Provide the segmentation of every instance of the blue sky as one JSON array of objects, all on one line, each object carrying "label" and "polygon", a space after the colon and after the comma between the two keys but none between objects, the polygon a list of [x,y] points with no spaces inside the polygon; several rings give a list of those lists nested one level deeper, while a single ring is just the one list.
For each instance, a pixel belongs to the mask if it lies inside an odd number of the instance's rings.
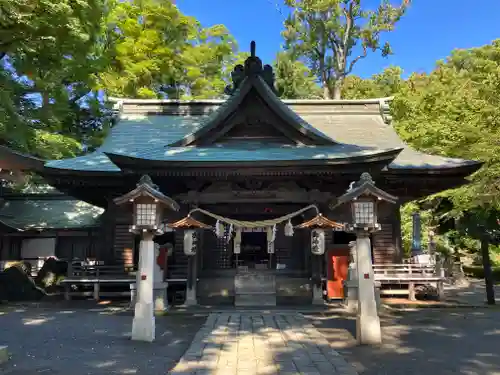
[{"label": "blue sky", "polygon": [[[437,59],[444,59],[455,48],[467,48],[480,46],[500,37],[500,0],[413,0],[413,4],[404,18],[398,24],[396,30],[384,37],[393,47],[394,55],[384,58],[372,54],[356,66],[354,73],[365,77],[379,72],[389,65],[401,66],[405,73],[431,71]],[[195,16],[203,25],[224,24],[238,41],[241,50],[248,50],[251,39],[257,43],[257,55],[266,63],[271,63],[282,42],[280,34],[286,9],[281,5],[281,13],[276,9],[281,0],[176,0],[178,7],[187,15]],[[366,0],[365,3],[376,5],[380,1],[374,0]]]}]

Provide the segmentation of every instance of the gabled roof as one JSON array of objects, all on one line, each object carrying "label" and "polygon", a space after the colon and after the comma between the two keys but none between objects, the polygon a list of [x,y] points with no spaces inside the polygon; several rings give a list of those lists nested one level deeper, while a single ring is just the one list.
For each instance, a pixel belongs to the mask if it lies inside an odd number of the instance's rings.
[{"label": "gabled roof", "polygon": [[163,205],[175,211],[178,211],[180,207],[174,200],[160,192],[157,185],[154,184],[151,179],[148,175],[143,175],[137,184],[136,188],[122,196],[118,197],[114,199],[115,204],[119,205],[131,203],[135,199],[142,197],[149,197],[153,199]]},{"label": "gabled roof", "polygon": [[[277,97],[274,82],[273,68],[269,65],[263,65],[261,59],[255,55],[256,44],[252,40],[250,56],[245,60],[244,65],[236,65],[231,74],[232,86],[227,86],[225,92],[231,96],[221,106],[205,119],[203,126],[168,146],[211,145],[236,126],[236,122],[229,121],[233,115],[246,110],[241,107],[247,98],[254,104],[258,105],[251,109],[255,112],[251,115],[260,120],[266,120],[266,109],[270,111],[278,121],[266,121],[267,127],[273,127],[276,131],[296,144],[321,145],[331,145],[336,144],[333,140],[309,124],[298,116]],[[245,127],[253,127],[248,122]],[[259,98],[251,95],[256,93]]]},{"label": "gabled roof", "polygon": [[209,225],[201,222],[197,220],[190,216],[187,216],[175,222],[167,224],[167,227],[175,229],[200,228],[203,229],[209,229],[213,228]]},{"label": "gabled roof", "polygon": [[331,210],[338,206],[357,199],[362,196],[373,196],[381,200],[394,204],[398,201],[398,197],[392,195],[376,187],[374,182],[372,178],[369,173],[365,172],[361,174],[360,181],[354,182],[347,192],[341,196],[337,198],[336,204],[331,206]]},{"label": "gabled roof", "polygon": [[307,221],[296,226],[294,228],[301,229],[314,227],[325,228],[340,229],[344,229],[346,225],[331,220],[324,216],[320,213],[310,220]]},{"label": "gabled roof", "polygon": [[[230,131],[235,124],[225,126],[225,122],[230,118],[233,113],[237,112],[243,101],[254,89],[263,100],[269,107],[283,122],[285,126],[275,123],[270,123],[280,132],[289,138],[295,140],[294,132],[297,132],[304,136],[312,145],[335,145],[335,141],[312,126],[302,119],[280,100],[270,88],[268,84],[258,75],[251,75],[244,78],[240,86],[234,92],[230,98],[209,116],[205,120],[202,125],[197,130],[174,142],[168,146],[187,146],[197,144],[213,144],[219,138],[226,133]],[[216,137],[208,138],[208,133],[216,133]]]}]

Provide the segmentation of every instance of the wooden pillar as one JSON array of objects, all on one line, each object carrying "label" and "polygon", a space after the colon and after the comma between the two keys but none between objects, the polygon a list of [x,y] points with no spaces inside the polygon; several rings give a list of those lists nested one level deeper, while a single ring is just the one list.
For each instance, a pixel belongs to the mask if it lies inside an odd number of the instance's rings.
[{"label": "wooden pillar", "polygon": [[401,221],[401,214],[400,210],[402,206],[398,203],[393,206],[394,212],[392,223],[393,231],[392,230],[393,236],[393,241],[395,249],[395,257],[394,261],[398,263],[402,261],[403,257],[403,246],[402,242]]},{"label": "wooden pillar", "polygon": [[312,255],[312,275],[313,297],[313,304],[323,304],[323,293],[321,276],[322,268],[322,262],[324,255]]},{"label": "wooden pillar", "polygon": [[104,213],[100,233],[100,246],[98,246],[96,250],[97,254],[96,258],[99,260],[103,260],[107,262],[111,262],[115,260],[114,247],[115,221],[116,223],[116,206],[113,202],[112,198],[108,198],[108,205]]}]

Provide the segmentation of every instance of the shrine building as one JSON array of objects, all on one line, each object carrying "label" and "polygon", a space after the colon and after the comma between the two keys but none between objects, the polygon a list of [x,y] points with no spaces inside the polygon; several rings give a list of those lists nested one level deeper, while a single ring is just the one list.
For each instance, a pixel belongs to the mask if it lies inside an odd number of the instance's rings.
[{"label": "shrine building", "polygon": [[[259,281],[263,299],[267,293],[279,304],[311,304],[313,279],[321,277],[333,283],[327,292],[331,298],[342,298],[341,283],[352,236],[334,224],[351,221],[349,206],[336,206],[335,202],[364,171],[371,175],[377,187],[398,198],[397,204],[381,203],[377,214],[382,229],[371,236],[373,263],[396,263],[402,260],[400,204],[468,183],[466,178],[481,167],[479,162],[431,155],[416,151],[403,142],[394,130],[389,113],[390,98],[358,100],[282,100],[276,95],[272,67],[263,64],[253,52],[243,66],[237,66],[232,73],[232,86],[226,90],[227,100],[172,100],[109,98],[116,105],[118,120],[101,146],[94,152],[70,159],[41,161],[20,155],[15,168],[35,172],[57,190],[59,198],[50,200],[62,206],[47,221],[64,216],[71,221],[65,207],[77,216],[81,214],[86,218],[80,229],[63,224],[35,227],[25,223],[23,239],[45,230],[58,242],[67,237],[60,234],[62,230],[80,231],[67,246],[55,245],[56,256],[63,258],[97,258],[108,263],[128,265],[138,261],[138,237],[129,230],[132,223],[132,209],[115,205],[113,199],[133,190],[142,175],[148,175],[162,193],[177,202],[180,211],[167,211],[164,220],[168,231],[156,239],[160,245],[172,244],[173,250],[168,256],[165,277],[171,287],[185,285],[190,266],[198,279],[196,290],[197,301],[201,304],[233,304],[238,296],[238,286],[235,282],[241,272],[254,272]],[[265,228],[242,228],[240,252],[235,255],[232,236],[216,236],[215,230],[201,228],[195,262],[189,262],[183,248],[183,226],[168,226],[185,218],[192,209],[199,208],[218,216],[249,222],[277,218],[300,210],[312,205],[318,210],[306,210],[292,219],[293,235],[285,235],[285,222],[276,226],[273,254],[268,253]],[[319,212],[330,224],[325,237],[326,251],[324,257],[311,255],[310,227],[305,224]],[[15,211],[11,201],[10,215],[0,208],[0,219],[5,226],[14,227],[12,216],[22,215],[22,211]],[[198,210],[192,218],[214,229],[217,219]],[[5,241],[13,232],[4,230],[2,255],[6,258]],[[21,250],[10,248],[9,257],[22,257]],[[41,194],[27,199],[48,201]],[[258,273],[267,275],[259,280]]]}]

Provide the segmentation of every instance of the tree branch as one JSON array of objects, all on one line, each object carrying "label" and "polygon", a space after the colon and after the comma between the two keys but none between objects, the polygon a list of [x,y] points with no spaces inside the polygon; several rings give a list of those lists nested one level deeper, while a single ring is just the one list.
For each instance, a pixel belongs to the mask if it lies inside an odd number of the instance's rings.
[{"label": "tree branch", "polygon": [[353,2],[350,2],[349,7],[347,12],[345,8],[343,8],[343,12],[346,18],[346,24],[344,32],[344,37],[342,43],[343,43],[342,48],[343,46],[344,55],[346,55],[347,54],[348,44],[351,33],[352,28],[354,24],[354,18],[353,13],[354,9],[353,6]]},{"label": "tree branch", "polygon": [[367,47],[365,46],[363,46],[363,53],[355,58],[350,62],[349,67],[345,72],[344,75],[347,75],[351,73],[354,67],[354,66],[358,61],[367,57]]}]

